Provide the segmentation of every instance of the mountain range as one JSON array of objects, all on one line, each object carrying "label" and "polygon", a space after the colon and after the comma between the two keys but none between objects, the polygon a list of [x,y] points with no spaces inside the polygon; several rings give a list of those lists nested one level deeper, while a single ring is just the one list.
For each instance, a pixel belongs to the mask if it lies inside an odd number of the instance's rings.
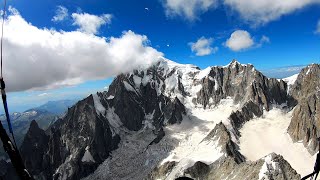
[{"label": "mountain range", "polygon": [[[10,115],[10,117],[15,137],[18,146],[20,146],[24,138],[24,137],[28,130],[31,122],[33,120],[35,120],[41,129],[46,129],[52,124],[70,107],[76,103],[76,101],[74,100],[60,100],[58,101],[50,101],[38,107],[35,107],[27,110],[23,112],[15,112]],[[5,129],[9,132],[7,123],[6,118],[4,114],[0,114],[0,119]],[[0,157],[2,157],[2,159],[7,159],[8,157],[3,148],[1,143],[0,148]]]},{"label": "mountain range", "polygon": [[[156,63],[149,67],[118,75],[113,81],[107,91],[91,95],[69,108],[65,115],[57,120],[47,130],[42,130],[36,121],[32,122],[20,149],[26,165],[32,175],[37,179],[173,179],[184,176],[196,179],[300,179],[308,167],[313,167],[314,154],[318,151],[318,143],[316,139],[319,135],[320,94],[319,87],[320,65],[312,64],[304,68],[298,75],[285,79],[268,78],[249,64],[241,64],[235,60],[225,66],[213,66],[202,70],[194,65],[186,64],[179,64],[161,57]],[[251,141],[246,140],[268,134],[272,135],[279,132],[281,138],[267,138],[265,142]],[[280,142],[276,147],[272,144],[270,152],[260,156],[259,152],[275,140]],[[298,152],[295,158],[310,157],[303,165],[289,154],[293,152]],[[293,146],[293,150],[283,146],[284,142]],[[262,131],[257,130],[262,123],[266,124]],[[267,131],[272,125],[273,131]],[[256,135],[250,137],[250,132]],[[254,155],[259,157],[254,159]],[[314,170],[310,168],[310,173]]]}]

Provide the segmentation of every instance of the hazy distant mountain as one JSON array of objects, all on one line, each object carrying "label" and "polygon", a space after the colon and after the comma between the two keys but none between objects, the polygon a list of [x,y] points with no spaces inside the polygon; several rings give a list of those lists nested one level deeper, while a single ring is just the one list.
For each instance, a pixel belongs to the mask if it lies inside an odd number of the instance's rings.
[{"label": "hazy distant mountain", "polygon": [[[58,119],[58,116],[54,114],[44,110],[29,110],[31,111],[26,111],[21,113],[17,112],[13,113],[10,115],[12,127],[14,132],[15,138],[17,142],[17,145],[20,146],[26,133],[27,133],[29,127],[32,120],[36,120],[36,121],[42,129],[46,129]],[[0,119],[4,127],[7,131],[7,133],[9,133],[8,126],[5,115],[0,115]],[[1,142],[0,149],[0,157],[8,157],[3,148]]]},{"label": "hazy distant mountain", "polygon": [[262,70],[262,73],[266,76],[270,78],[277,78],[277,79],[289,77],[295,74],[298,74],[302,69],[306,67],[306,65],[295,65],[297,66],[292,66],[282,67],[270,69]]},{"label": "hazy distant mountain", "polygon": [[[18,146],[20,146],[26,133],[27,133],[29,127],[32,120],[35,120],[40,128],[45,130],[52,124],[70,107],[77,101],[75,100],[61,100],[57,101],[50,101],[38,107],[32,108],[23,112],[15,112],[10,115],[12,125],[17,142]],[[0,119],[3,125],[7,131],[8,133],[8,127],[5,115],[1,113],[0,118]],[[3,156],[7,156],[3,149],[1,144],[0,149],[0,157]]]},{"label": "hazy distant mountain", "polygon": [[33,108],[26,111],[35,110],[43,111],[44,110],[54,114],[59,115],[63,114],[66,110],[77,102],[77,100],[60,100],[56,101],[49,101],[46,103],[38,107]]},{"label": "hazy distant mountain", "polygon": [[[91,95],[80,101],[70,108],[64,117],[56,122],[45,132],[40,130],[35,123],[30,127],[21,150],[26,165],[32,174],[38,179],[172,179],[182,176],[187,176],[198,179],[300,179],[301,175],[312,170],[314,160],[301,144],[293,143],[289,135],[293,136],[295,141],[300,140],[305,132],[305,126],[299,130],[299,123],[295,123],[295,118],[299,117],[301,110],[295,110],[288,134],[287,130],[291,120],[292,109],[301,102],[300,98],[307,96],[309,92],[317,91],[318,85],[310,86],[303,85],[303,75],[298,75],[298,81],[293,78],[282,80],[267,77],[255,69],[253,65],[244,64],[234,61],[225,66],[213,66],[202,70],[194,65],[179,64],[162,58],[159,62],[145,69],[138,69],[126,74],[121,74],[117,76],[109,87],[108,91]],[[311,80],[316,80],[319,75],[318,71],[312,69],[300,72],[314,76]],[[314,136],[309,137],[306,128],[308,138],[313,141],[312,146],[307,147],[313,152]],[[254,137],[262,138],[264,142],[250,141]],[[311,127],[318,124],[305,123]],[[273,141],[281,142],[274,146]],[[301,88],[306,90],[298,92]],[[306,138],[304,144],[309,142]],[[269,148],[267,152],[265,147]]]}]

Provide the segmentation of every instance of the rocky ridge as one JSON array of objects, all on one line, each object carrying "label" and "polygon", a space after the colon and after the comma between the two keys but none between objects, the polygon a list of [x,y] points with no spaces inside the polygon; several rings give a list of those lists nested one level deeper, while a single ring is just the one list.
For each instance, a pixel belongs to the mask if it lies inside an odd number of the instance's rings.
[{"label": "rocky ridge", "polygon": [[[173,139],[166,139],[167,127],[182,123],[185,118],[191,118],[191,109],[213,109],[225,99],[233,99],[235,104],[239,104],[240,108],[230,114],[228,127],[220,123],[213,129],[208,130],[207,137],[200,142],[198,146],[217,145],[218,158],[214,163],[208,164],[196,162],[191,166],[176,173],[172,173],[173,178],[181,173],[196,174],[200,167],[207,167],[208,177],[216,177],[219,168],[234,163],[234,166],[245,167],[243,173],[251,168],[260,169],[263,165],[263,161],[258,165],[247,164],[244,157],[239,152],[233,138],[241,135],[238,131],[246,121],[262,115],[264,110],[268,111],[275,105],[292,108],[295,104],[290,94],[287,93],[288,86],[284,81],[265,77],[251,65],[243,65],[235,60],[225,67],[217,66],[201,70],[196,66],[178,64],[166,59],[162,59],[148,69],[139,69],[127,74],[122,74],[116,77],[110,86],[108,91],[89,96],[69,109],[65,116],[52,125],[45,133],[31,133],[36,126],[30,130],[30,139],[36,138],[39,134],[43,140],[40,147],[33,149],[37,142],[27,139],[33,146],[22,146],[21,151],[41,156],[37,159],[43,159],[43,164],[37,163],[29,166],[37,179],[78,179],[88,176],[87,179],[97,178],[118,179],[140,179],[150,177],[166,176],[168,171],[182,166],[180,162],[168,161],[160,166],[157,166],[174,148],[174,143],[180,143]],[[296,173],[281,157],[273,155],[271,159],[279,159],[285,168],[281,170],[281,175],[289,177],[299,177]],[[132,166],[132,170],[128,169],[123,170],[125,162]],[[32,162],[32,155],[26,157],[25,162]],[[167,145],[164,140],[171,140],[173,144]],[[275,168],[274,173],[279,172],[279,168]],[[132,152],[125,154],[132,147]],[[156,151],[158,155],[151,155]]]},{"label": "rocky ridge", "polygon": [[312,64],[303,69],[290,89],[290,93],[298,102],[298,103],[294,110],[292,119],[290,124],[288,128],[288,132],[292,138],[296,142],[301,140],[310,153],[315,154],[318,150],[318,143],[316,139],[320,136],[320,73],[320,64]]}]

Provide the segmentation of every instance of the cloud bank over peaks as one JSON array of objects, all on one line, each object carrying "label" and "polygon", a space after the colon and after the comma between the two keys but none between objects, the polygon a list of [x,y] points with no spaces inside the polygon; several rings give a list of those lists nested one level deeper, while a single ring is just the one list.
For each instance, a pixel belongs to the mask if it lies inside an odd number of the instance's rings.
[{"label": "cloud bank over peaks", "polygon": [[34,26],[28,22],[20,15],[16,9],[12,8],[11,12],[5,21],[4,38],[4,77],[6,81],[8,91],[16,91],[50,89],[79,84],[85,81],[101,79],[112,77],[120,73],[124,73],[141,66],[150,65],[163,55],[162,53],[153,48],[148,45],[148,39],[146,36],[137,34],[132,31],[126,31],[119,37],[110,37],[106,38],[97,36],[79,31],[73,31],[69,32],[53,30]]}]

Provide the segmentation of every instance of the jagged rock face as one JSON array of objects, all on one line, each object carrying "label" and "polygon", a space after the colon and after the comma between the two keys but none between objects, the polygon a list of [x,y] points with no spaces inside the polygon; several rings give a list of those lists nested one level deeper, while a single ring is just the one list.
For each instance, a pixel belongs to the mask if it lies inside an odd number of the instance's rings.
[{"label": "jagged rock face", "polygon": [[176,96],[173,100],[164,95],[164,79],[161,75],[162,71],[156,71],[157,65],[145,71],[136,71],[132,74],[120,75],[116,78],[110,86],[107,95],[114,97],[109,105],[114,107],[116,113],[126,128],[136,131],[142,128],[144,119],[146,115],[152,116],[152,123],[156,129],[160,129],[164,124],[168,123],[170,124],[182,122],[182,115],[186,113],[184,105],[179,100]]},{"label": "jagged rock face", "polygon": [[316,64],[312,64],[301,71],[291,89],[290,92],[294,98],[298,100],[298,104],[294,110],[292,119],[290,124],[288,128],[288,132],[291,136],[294,142],[303,140],[304,146],[308,149],[310,153],[315,154],[318,150],[318,143],[316,138],[320,136],[320,80],[319,82],[320,74],[320,65]]},{"label": "jagged rock face", "polygon": [[[154,87],[155,83],[150,80],[136,85],[136,79],[142,72],[136,72],[138,76],[136,77],[132,74],[121,75],[117,76],[109,88],[109,91],[89,96],[69,109],[65,116],[59,120],[47,130],[47,136],[42,133],[42,137],[48,137],[45,141],[37,142],[38,135],[34,133],[30,134],[28,142],[27,138],[22,149],[31,155],[26,157],[26,162],[32,162],[32,156],[37,156],[42,162],[31,166],[33,170],[33,175],[39,179],[78,179],[86,176],[91,173],[109,156],[111,151],[115,149],[120,141],[119,130],[122,128],[133,131],[137,131],[148,126],[153,129],[156,138],[152,143],[158,143],[164,135],[162,128],[164,124],[169,124],[180,123],[186,111],[184,106],[177,97],[170,98],[160,93],[158,89]],[[151,68],[148,72],[148,77],[152,77],[156,82],[161,76]],[[32,147],[40,143],[45,149],[31,151],[26,142],[32,143]]]},{"label": "jagged rock face", "polygon": [[[197,179],[209,180],[216,179],[260,179],[273,180],[271,179],[282,180],[292,179],[296,180],[300,179],[300,175],[292,168],[288,162],[284,160],[282,156],[274,154],[270,154],[262,159],[252,163],[248,162],[238,163],[234,161],[231,157],[224,157],[220,159],[218,163],[213,164],[209,166],[202,163],[201,166],[198,163],[188,169],[187,170],[185,175]],[[200,168],[204,169],[206,170],[202,172]],[[201,173],[197,173],[200,171]]]},{"label": "jagged rock face", "polygon": [[261,117],[263,114],[263,110],[261,105],[258,105],[252,102],[252,101],[248,101],[250,102],[245,103],[241,110],[237,110],[237,111],[232,113],[229,118],[231,124],[233,128],[233,132],[236,136],[234,137],[240,137],[240,129],[244,124],[255,116],[257,117]]},{"label": "jagged rock face", "polygon": [[176,162],[172,161],[168,162],[167,162],[160,166],[154,168],[154,170],[149,174],[147,179],[165,179],[167,174],[172,171],[172,169],[176,166]]},{"label": "jagged rock face", "polygon": [[[93,96],[92,95],[79,102],[74,106],[68,110],[68,112],[64,118],[57,121],[52,127],[47,130],[47,135],[33,124],[30,128],[25,140],[20,150],[25,153],[25,162],[31,162],[33,175],[39,179],[78,179],[91,173],[104,159],[108,157],[110,152],[117,147],[120,138],[116,135],[113,136],[107,119],[103,118],[103,116],[97,114],[95,109]],[[36,156],[40,161],[34,161]],[[37,149],[38,146],[44,147],[40,149]],[[43,141],[38,141],[37,139],[43,139]]]},{"label": "jagged rock face", "polygon": [[176,97],[173,102],[174,103],[170,103],[164,110],[164,115],[166,119],[170,119],[168,120],[168,124],[182,123],[181,122],[183,118],[182,115],[185,114],[186,114],[186,110],[184,106],[177,97]]},{"label": "jagged rock face", "polygon": [[50,138],[46,135],[44,130],[40,129],[38,125],[35,120],[33,120],[30,125],[30,127],[25,137],[20,150],[22,157],[24,157],[24,162],[25,166],[29,169],[30,173],[35,175],[40,174],[44,169],[45,171],[47,161],[43,158],[46,152],[49,139]]},{"label": "jagged rock face", "polygon": [[308,149],[310,153],[315,154],[318,150],[318,144],[317,139],[320,135],[320,92],[316,92],[318,93],[312,95],[305,99],[301,100],[294,110],[292,119],[290,124],[288,128],[288,132],[291,136],[294,141],[298,141],[303,140],[303,142],[304,146]]},{"label": "jagged rock face", "polygon": [[207,136],[203,141],[207,141],[211,139],[218,139],[219,141],[219,143],[218,143],[221,147],[221,151],[225,153],[228,156],[233,157],[236,162],[239,163],[243,162],[245,161],[245,157],[240,153],[238,151],[238,146],[232,141],[230,133],[222,122],[221,122],[215,126],[215,127]]},{"label": "jagged rock face", "polygon": [[280,104],[285,103],[288,98],[286,90],[287,90],[287,86],[285,82],[281,80],[279,81],[272,78],[270,79],[266,77],[258,71],[251,65],[242,65],[236,61],[232,61],[230,65],[226,67],[212,67],[208,76],[201,80],[202,88],[197,95],[196,102],[203,104],[204,107],[212,105],[219,103],[221,99],[228,97],[233,97],[235,103],[242,102],[246,102],[250,100],[258,104],[262,104],[266,110],[270,110],[270,104],[275,103]]},{"label": "jagged rock face", "polygon": [[6,179],[15,180],[20,180],[19,176],[17,175],[16,171],[13,166],[9,161],[9,163],[4,160],[0,160],[0,179],[8,180]]},{"label": "jagged rock face", "polygon": [[299,74],[295,82],[290,90],[290,93],[295,99],[300,100],[307,98],[311,95],[315,93],[320,90],[320,83],[319,79],[320,75],[320,65],[318,64],[312,64],[303,69],[302,70]]}]

